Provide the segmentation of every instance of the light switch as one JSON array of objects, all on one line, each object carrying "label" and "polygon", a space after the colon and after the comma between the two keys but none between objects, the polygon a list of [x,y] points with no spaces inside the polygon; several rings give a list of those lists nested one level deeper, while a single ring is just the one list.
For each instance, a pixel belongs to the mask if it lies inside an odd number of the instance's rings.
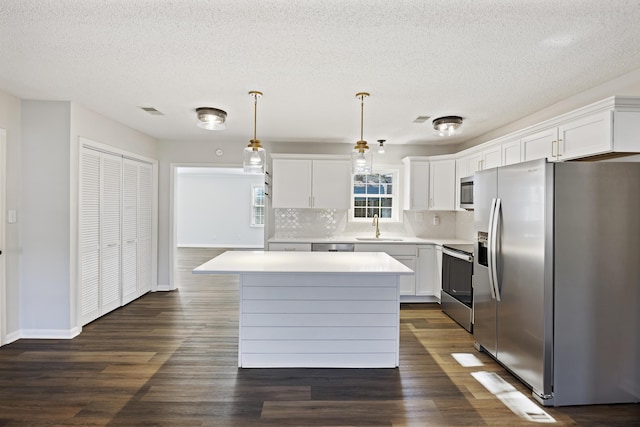
[{"label": "light switch", "polygon": [[16,210],[9,210],[7,215],[8,223],[12,224],[17,222],[17,215]]}]

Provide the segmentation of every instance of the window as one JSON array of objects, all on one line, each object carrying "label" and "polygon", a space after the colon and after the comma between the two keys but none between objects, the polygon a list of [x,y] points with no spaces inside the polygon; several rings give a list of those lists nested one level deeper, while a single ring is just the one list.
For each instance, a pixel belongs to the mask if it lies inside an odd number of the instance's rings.
[{"label": "window", "polygon": [[352,209],[352,220],[366,219],[371,218],[376,214],[383,220],[392,221],[398,221],[398,215],[397,198],[396,193],[397,171],[383,171],[378,173],[366,174],[355,174],[353,178]]},{"label": "window", "polygon": [[252,207],[251,222],[251,226],[262,227],[264,226],[265,214],[265,210],[264,199],[265,195],[263,186],[252,185]]}]

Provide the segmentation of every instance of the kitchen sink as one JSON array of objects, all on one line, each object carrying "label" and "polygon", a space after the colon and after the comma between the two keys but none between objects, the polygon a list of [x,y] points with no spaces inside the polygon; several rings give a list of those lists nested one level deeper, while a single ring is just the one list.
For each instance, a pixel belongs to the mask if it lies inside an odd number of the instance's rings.
[{"label": "kitchen sink", "polygon": [[377,237],[379,238],[373,237],[356,237],[356,240],[363,241],[401,241],[404,239],[400,238],[391,238]]}]

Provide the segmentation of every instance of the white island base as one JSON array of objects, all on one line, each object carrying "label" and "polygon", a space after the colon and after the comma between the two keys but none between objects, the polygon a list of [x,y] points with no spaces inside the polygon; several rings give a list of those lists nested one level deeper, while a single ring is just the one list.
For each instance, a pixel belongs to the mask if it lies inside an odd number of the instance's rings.
[{"label": "white island base", "polygon": [[390,368],[399,366],[399,276],[414,272],[385,253],[269,252],[230,251],[223,254],[194,269],[193,273],[212,274],[240,274],[240,305],[238,365],[245,368],[292,367]]}]

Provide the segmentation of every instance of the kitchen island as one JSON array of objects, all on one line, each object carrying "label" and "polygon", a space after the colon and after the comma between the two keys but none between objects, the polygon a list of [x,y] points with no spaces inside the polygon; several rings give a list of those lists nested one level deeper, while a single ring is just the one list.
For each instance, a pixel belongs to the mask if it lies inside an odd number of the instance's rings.
[{"label": "kitchen island", "polygon": [[399,279],[401,275],[412,275],[413,271],[385,253],[368,253],[228,251],[194,269],[195,274],[239,274],[239,329],[238,366],[243,367],[329,367],[352,368],[393,368],[399,365]]}]

